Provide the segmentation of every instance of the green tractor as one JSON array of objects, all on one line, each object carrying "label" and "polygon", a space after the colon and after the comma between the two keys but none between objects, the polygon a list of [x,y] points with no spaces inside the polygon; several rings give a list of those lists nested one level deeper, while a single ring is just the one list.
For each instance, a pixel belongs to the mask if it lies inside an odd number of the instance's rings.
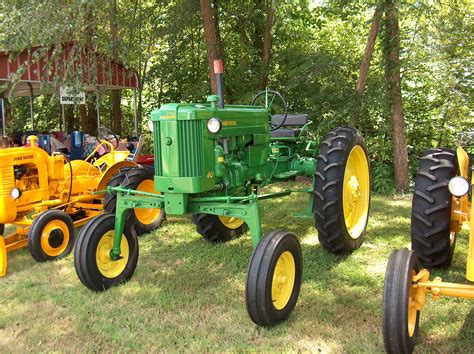
[{"label": "green tractor", "polygon": [[[137,264],[139,246],[135,229],[127,219],[132,212],[150,215],[150,225],[162,211],[169,215],[191,214],[198,233],[209,242],[225,242],[240,236],[248,230],[255,248],[249,264],[245,290],[247,309],[252,320],[258,325],[271,326],[288,317],[296,304],[302,279],[302,253],[299,241],[293,233],[280,229],[262,233],[262,200],[300,193],[308,195],[307,215],[316,221],[319,240],[324,249],[335,254],[348,254],[362,245],[368,220],[370,197],[369,164],[362,134],[354,128],[342,127],[329,132],[317,152],[315,142],[308,138],[308,127],[311,123],[304,114],[289,115],[286,101],[279,92],[267,90],[257,95],[251,105],[223,105],[222,69],[216,71],[218,95],[209,96],[206,104],[166,104],[151,113],[155,161],[154,185],[149,186],[148,191],[131,189],[123,184],[108,188],[109,193],[115,195],[115,212],[98,216],[82,228],[75,250],[75,269],[82,283],[93,291],[101,291],[131,279]],[[261,187],[277,182],[293,179],[298,176],[312,177],[313,186],[265,194],[259,193]],[[135,185],[140,185],[136,168],[126,173],[133,173]],[[147,218],[143,217],[141,221],[147,225]],[[126,174],[123,181],[130,180]],[[144,180],[148,174],[143,172]]]}]

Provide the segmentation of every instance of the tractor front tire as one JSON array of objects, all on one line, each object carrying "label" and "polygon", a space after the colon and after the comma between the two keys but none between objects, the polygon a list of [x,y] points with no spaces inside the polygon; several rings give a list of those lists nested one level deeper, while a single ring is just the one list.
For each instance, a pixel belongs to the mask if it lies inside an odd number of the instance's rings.
[{"label": "tractor front tire", "polygon": [[412,284],[412,277],[419,272],[420,268],[418,260],[414,252],[406,249],[393,251],[390,256],[387,266],[384,285],[383,302],[383,336],[385,348],[387,353],[412,353],[418,337],[420,312],[415,308],[415,289]]},{"label": "tractor front tire", "polygon": [[369,216],[370,200],[370,182],[369,162],[363,138],[360,132],[353,128],[344,127],[334,129],[328,133],[320,148],[320,153],[317,157],[317,168],[315,174],[315,184],[314,193],[315,205],[314,209],[319,241],[325,250],[335,254],[347,254],[360,247],[363,241]]},{"label": "tractor front tire", "polygon": [[74,263],[77,275],[83,284],[90,289],[94,291],[103,291],[117,284],[127,282],[133,275],[137,265],[139,252],[137,236],[133,227],[126,223],[124,227],[121,243],[121,258],[115,261],[111,260],[110,253],[113,247],[114,236],[115,216],[112,214],[102,214],[90,220],[80,231],[74,254]]},{"label": "tractor front tire", "polygon": [[28,248],[33,258],[38,262],[42,262],[64,258],[71,253],[75,243],[75,229],[73,220],[68,214],[60,210],[49,210],[40,214],[33,221],[28,232]]},{"label": "tractor front tire", "polygon": [[249,264],[245,291],[247,311],[252,321],[261,326],[272,326],[287,318],[295,306],[298,298],[302,279],[302,253],[299,241],[294,234],[283,230],[275,230],[264,235],[254,251]]},{"label": "tractor front tire", "polygon": [[196,231],[207,241],[216,243],[221,242],[226,242],[239,237],[248,230],[247,224],[241,219],[230,217],[207,214],[192,214],[192,221],[196,226]]},{"label": "tractor front tire", "polygon": [[425,152],[420,159],[415,182],[415,189],[412,202],[411,233],[412,248],[416,253],[423,267],[440,267],[449,266],[452,260],[455,246],[456,234],[451,231],[451,218],[452,196],[449,191],[448,186],[449,180],[457,175],[457,162],[456,153],[451,149],[431,149]]}]

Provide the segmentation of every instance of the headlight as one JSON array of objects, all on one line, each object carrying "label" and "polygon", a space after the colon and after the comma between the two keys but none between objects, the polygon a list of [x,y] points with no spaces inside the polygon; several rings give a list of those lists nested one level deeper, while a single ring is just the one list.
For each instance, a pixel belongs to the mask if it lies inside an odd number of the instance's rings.
[{"label": "headlight", "polygon": [[221,129],[222,125],[220,120],[217,118],[210,118],[207,123],[207,127],[209,131],[210,132],[214,134],[218,133]]},{"label": "headlight", "polygon": [[448,188],[451,194],[456,197],[461,197],[467,194],[469,190],[469,185],[468,181],[464,178],[460,176],[456,176],[451,179],[448,184]]},{"label": "headlight", "polygon": [[10,193],[10,196],[15,200],[19,198],[20,198],[21,194],[21,190],[20,189],[15,187],[15,188],[12,189]]},{"label": "headlight", "polygon": [[153,131],[153,122],[154,121],[150,120],[148,122],[148,128],[152,133]]}]

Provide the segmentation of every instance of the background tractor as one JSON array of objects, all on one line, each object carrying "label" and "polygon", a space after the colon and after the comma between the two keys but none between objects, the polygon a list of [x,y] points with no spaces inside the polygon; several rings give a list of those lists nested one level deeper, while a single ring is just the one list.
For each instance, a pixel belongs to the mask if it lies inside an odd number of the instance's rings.
[{"label": "background tractor", "polygon": [[383,302],[384,311],[383,332],[385,348],[390,353],[408,353],[412,352],[417,340],[420,314],[429,293],[436,300],[443,296],[448,296],[474,299],[474,285],[446,283],[439,276],[430,281],[430,273],[425,267],[448,267],[453,257],[457,234],[463,226],[470,230],[468,255],[466,266],[466,279],[474,283],[474,208],[469,204],[468,193],[470,188],[469,165],[469,156],[461,146],[456,151],[444,148],[427,150],[420,159],[415,184],[415,188],[412,205],[412,213],[411,232],[412,250],[403,249],[395,251],[390,255],[386,271]]},{"label": "background tractor", "polygon": [[[74,256],[77,275],[83,284],[94,291],[101,291],[131,278],[137,265],[139,247],[135,230],[125,219],[130,210],[151,214],[150,220],[160,209],[171,215],[191,214],[197,231],[206,240],[212,242],[225,242],[240,236],[249,229],[255,248],[249,264],[245,293],[248,313],[253,321],[259,325],[270,326],[288,317],[297,302],[302,278],[302,254],[299,241],[293,233],[280,229],[271,231],[262,236],[262,200],[281,197],[295,193],[305,193],[308,197],[307,216],[315,218],[320,242],[325,249],[336,254],[346,254],[358,248],[362,243],[368,220],[370,197],[369,163],[362,135],[356,129],[343,127],[329,131],[317,154],[314,141],[308,138],[308,116],[303,114],[288,114],[286,100],[277,92],[268,90],[256,95],[252,105],[224,105],[222,90],[222,67],[219,61],[214,63],[219,95],[208,96],[208,104],[166,104],[151,114],[154,141],[155,163],[154,186],[149,185],[149,192],[135,190],[130,182],[138,173],[136,169],[125,173],[124,183],[116,187],[109,187],[109,192],[116,200],[115,214],[103,214],[92,219],[81,229]],[[260,188],[275,182],[293,179],[298,176],[312,177],[312,186],[271,193],[260,193]]]},{"label": "background tractor", "polygon": [[[34,146],[3,149],[0,152],[0,239],[0,276],[6,275],[7,265],[7,253],[19,248],[28,247],[32,256],[39,262],[63,258],[71,252],[75,242],[75,227],[80,226],[103,211],[103,195],[94,192],[106,189],[108,181],[116,183],[124,171],[139,167],[135,161],[128,161],[130,151],[116,151],[114,146],[103,139],[86,160],[70,160],[63,154],[48,155],[43,149]],[[89,162],[99,149],[111,151],[93,162]],[[114,207],[109,199],[106,208],[112,211]],[[13,229],[5,235],[5,224],[10,224],[8,230]]]}]

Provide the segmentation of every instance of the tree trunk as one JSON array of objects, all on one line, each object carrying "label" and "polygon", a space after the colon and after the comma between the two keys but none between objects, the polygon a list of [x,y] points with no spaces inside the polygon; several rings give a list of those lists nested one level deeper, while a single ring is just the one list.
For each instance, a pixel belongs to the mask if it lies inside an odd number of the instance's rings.
[{"label": "tree trunk", "polygon": [[[97,123],[96,125],[97,113],[95,103],[96,101],[94,92],[91,97],[87,100],[87,94],[86,99],[87,111],[85,106],[81,105],[80,110],[81,121],[82,131],[88,134],[96,135],[98,130]],[[95,23],[93,10],[93,6],[87,3],[85,8],[84,17],[85,25],[84,35],[85,47],[90,53],[94,53],[95,51],[92,45],[95,28]],[[90,61],[89,65],[91,66],[94,64]]]},{"label": "tree trunk", "polygon": [[259,89],[262,90],[266,88],[268,82],[269,68],[270,61],[271,57],[271,31],[273,26],[273,22],[274,14],[275,10],[273,4],[273,0],[267,0],[268,2],[266,10],[266,20],[264,29],[263,40],[262,63],[259,84]]},{"label": "tree trunk", "polygon": [[390,116],[392,124],[393,158],[396,187],[398,191],[406,191],[408,187],[408,159],[406,137],[404,126],[403,110],[401,92],[400,62],[399,55],[400,44],[399,31],[397,8],[398,0],[386,0],[385,12],[386,16],[386,27],[385,50],[386,68],[387,90],[390,112]]},{"label": "tree trunk", "polygon": [[367,42],[363,59],[361,63],[359,76],[358,81],[356,87],[356,97],[353,112],[351,123],[352,127],[357,127],[359,122],[363,96],[365,88],[368,71],[375,43],[379,28],[380,22],[383,12],[384,5],[381,2],[376,8],[373,16],[371,25],[368,36]]},{"label": "tree trunk", "polygon": [[[119,61],[118,46],[118,32],[117,11],[117,7],[116,0],[109,0],[109,12],[110,28],[113,59],[117,62]],[[122,129],[121,124],[122,115],[121,106],[121,90],[112,90],[112,129],[116,134],[120,134]]]},{"label": "tree trunk", "polygon": [[210,0],[200,0],[200,7],[203,24],[204,32],[206,40],[207,50],[207,54],[209,71],[211,86],[211,90],[213,94],[217,93],[217,88],[216,81],[214,75],[214,60],[220,59],[225,54],[220,52],[221,48],[223,48],[221,43],[217,34],[218,32],[217,28],[218,24],[215,20]]}]

